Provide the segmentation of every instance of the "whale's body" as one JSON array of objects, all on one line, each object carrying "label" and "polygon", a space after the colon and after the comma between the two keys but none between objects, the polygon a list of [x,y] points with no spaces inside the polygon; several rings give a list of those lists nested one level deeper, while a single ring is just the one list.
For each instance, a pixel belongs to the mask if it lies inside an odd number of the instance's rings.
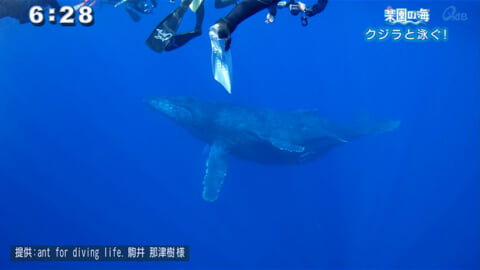
[{"label": "whale's body", "polygon": [[317,111],[303,111],[285,112],[253,108],[231,104],[213,102],[186,97],[164,97],[149,100],[150,106],[159,111],[185,128],[195,136],[211,145],[204,182],[203,199],[210,201],[216,200],[227,171],[227,154],[231,154],[247,160],[267,164],[295,164],[307,162],[317,158],[336,146],[347,143],[360,136],[374,134],[392,130],[399,126],[399,121],[382,120],[378,121],[365,120],[350,126],[340,125],[320,116]]}]

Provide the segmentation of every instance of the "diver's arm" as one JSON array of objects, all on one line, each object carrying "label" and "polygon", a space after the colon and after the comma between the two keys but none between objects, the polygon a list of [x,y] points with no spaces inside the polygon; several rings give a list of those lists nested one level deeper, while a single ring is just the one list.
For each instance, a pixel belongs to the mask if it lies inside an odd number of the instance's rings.
[{"label": "diver's arm", "polygon": [[307,16],[311,17],[323,11],[325,8],[328,2],[328,0],[318,0],[318,2],[312,6],[310,7],[306,7],[304,11]]}]

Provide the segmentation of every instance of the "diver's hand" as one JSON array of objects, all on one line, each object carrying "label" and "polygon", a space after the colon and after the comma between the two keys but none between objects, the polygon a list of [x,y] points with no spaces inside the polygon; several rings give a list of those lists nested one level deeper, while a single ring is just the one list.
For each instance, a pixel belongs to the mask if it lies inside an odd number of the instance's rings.
[{"label": "diver's hand", "polygon": [[270,13],[268,13],[266,18],[265,23],[270,24],[268,23],[273,23],[275,20],[275,16],[274,16]]},{"label": "diver's hand", "polygon": [[305,12],[306,8],[306,4],[305,4],[301,2],[297,2],[299,9],[301,12]]}]

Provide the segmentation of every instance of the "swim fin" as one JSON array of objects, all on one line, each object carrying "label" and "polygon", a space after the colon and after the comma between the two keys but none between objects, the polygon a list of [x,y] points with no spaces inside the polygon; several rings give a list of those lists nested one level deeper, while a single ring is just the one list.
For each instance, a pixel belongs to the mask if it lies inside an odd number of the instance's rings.
[{"label": "swim fin", "polygon": [[227,47],[229,43],[229,39],[223,38],[219,38],[218,31],[215,27],[217,26],[215,25],[210,28],[209,34],[212,48],[212,59],[211,57],[212,65],[212,69],[215,80],[219,82],[226,90],[231,95],[231,87],[232,65],[232,61],[231,52]]},{"label": "swim fin", "polygon": [[197,12],[198,8],[202,5],[203,1],[204,0],[193,0],[191,4],[189,5],[190,9],[194,12]]},{"label": "swim fin", "polygon": [[202,3],[198,8],[195,13],[196,15],[196,24],[194,30],[178,34],[176,34],[172,37],[170,42],[165,49],[165,51],[170,51],[178,48],[184,45],[194,38],[200,36],[202,33],[202,25],[204,17],[205,10],[203,2]]},{"label": "swim fin", "polygon": [[179,34],[174,35],[168,45],[166,46],[165,51],[170,51],[178,48],[184,45],[192,39],[201,35],[201,31],[195,30],[193,31],[187,32]]},{"label": "swim fin", "polygon": [[160,22],[150,35],[146,41],[146,44],[153,50],[160,53],[167,47],[179,27],[185,13],[188,10],[189,6],[193,0],[182,0],[181,4],[176,9]]}]

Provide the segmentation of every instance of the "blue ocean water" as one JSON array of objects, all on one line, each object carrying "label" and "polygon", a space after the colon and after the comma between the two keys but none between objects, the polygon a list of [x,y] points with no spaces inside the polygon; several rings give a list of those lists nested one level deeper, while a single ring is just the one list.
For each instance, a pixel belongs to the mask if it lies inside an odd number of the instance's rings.
[{"label": "blue ocean water", "polygon": [[[207,1],[203,35],[176,51],[158,54],[145,46],[145,40],[158,22],[177,6],[162,1],[154,13],[135,24],[123,10],[96,6],[94,26],[20,25],[13,19],[0,19],[0,269],[368,269],[478,269],[480,265],[479,157],[480,75],[479,38],[480,22],[479,1],[331,1],[326,10],[310,20],[308,27],[302,27],[298,18],[281,9],[274,24],[263,24],[265,12],[261,12],[240,25],[233,36],[232,50],[234,70],[233,94],[229,96],[212,77],[207,28],[230,9],[214,10],[212,1]],[[317,161],[297,166],[264,166],[230,156],[228,175],[218,200],[212,204],[201,199],[201,184],[205,170],[205,144],[174,123],[147,108],[143,99],[162,95],[186,95],[198,98],[285,110],[318,108],[325,116],[340,120],[349,120],[360,110],[372,116],[400,120],[402,125],[393,132],[363,138],[335,149]],[[190,245],[190,262],[10,262],[10,245]],[[448,27],[448,42],[366,41],[364,33],[367,28],[391,27],[384,22],[384,11],[388,6],[412,9],[429,8],[431,18],[426,27]],[[443,10],[452,5],[469,16],[467,20],[445,21],[442,17]],[[194,25],[194,15],[187,14],[181,29],[186,30]]]}]

